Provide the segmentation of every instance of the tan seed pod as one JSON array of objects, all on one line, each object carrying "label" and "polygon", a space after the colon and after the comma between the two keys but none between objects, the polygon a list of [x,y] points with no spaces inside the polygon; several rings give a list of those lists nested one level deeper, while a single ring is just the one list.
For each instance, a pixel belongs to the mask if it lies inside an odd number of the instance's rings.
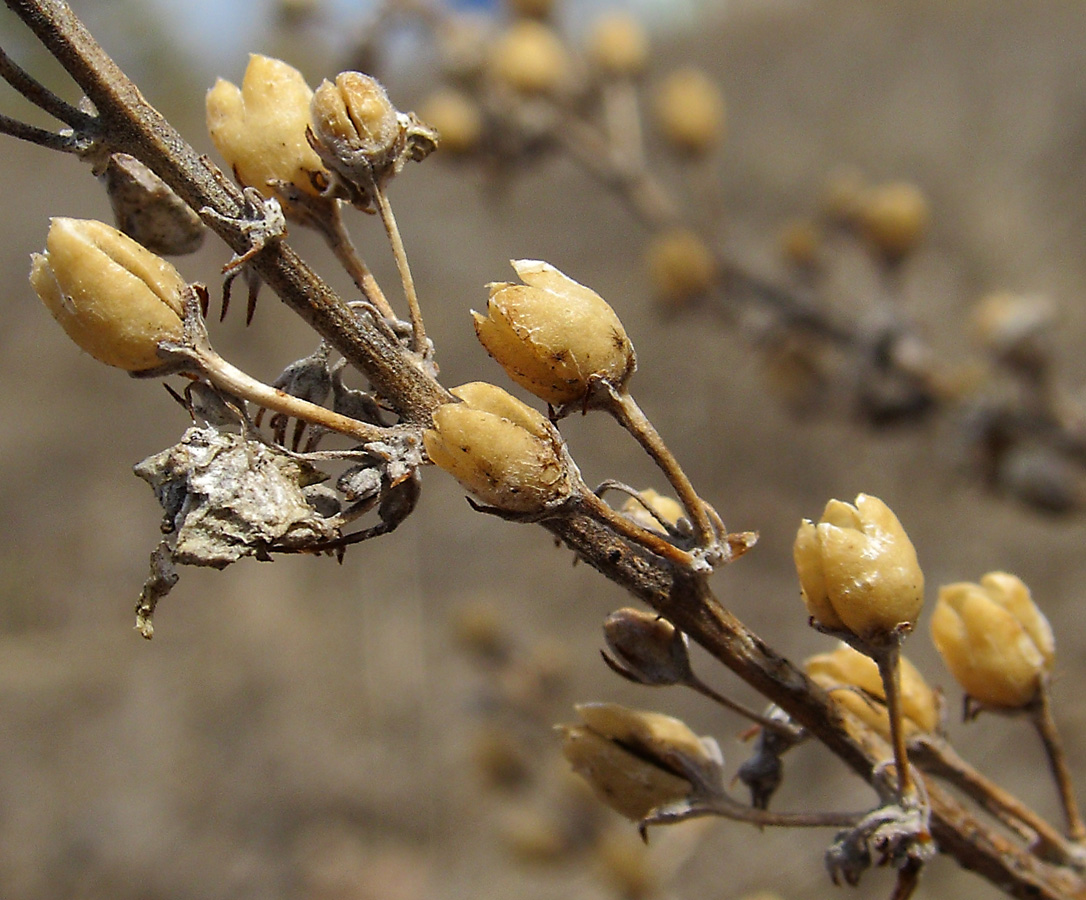
[{"label": "tan seed pod", "polygon": [[450,89],[443,89],[436,92],[424,101],[419,110],[419,117],[438,133],[440,150],[459,155],[469,153],[478,147],[483,134],[484,123],[479,107],[464,93]]},{"label": "tan seed pod", "polygon": [[554,94],[563,92],[571,85],[572,61],[562,39],[552,28],[538,21],[524,19],[514,23],[494,41],[489,53],[489,71],[492,78],[499,84],[519,93],[528,94]]},{"label": "tan seed pod", "polygon": [[804,519],[794,543],[794,556],[803,599],[812,618],[827,629],[850,631],[863,641],[877,644],[887,642],[914,626],[923,604],[924,579],[912,544],[897,518],[885,503],[873,496],[859,494],[854,505],[835,500],[829,501],[818,524]]},{"label": "tan seed pod", "polygon": [[915,249],[927,234],[930,218],[930,209],[926,196],[915,185],[905,182],[896,182],[872,187],[864,195],[861,202],[860,221],[862,232],[872,246],[888,261],[898,261]]},{"label": "tan seed pod", "polygon": [[489,285],[489,299],[486,316],[473,311],[477,336],[486,349],[512,379],[548,403],[556,405],[582,401],[597,382],[604,382],[621,390],[637,366],[634,350],[616,313],[599,295],[543,261],[517,260],[511,262],[524,284],[496,283]]},{"label": "tan seed pod", "polygon": [[76,344],[101,362],[131,371],[143,371],[163,365],[157,352],[160,341],[180,341],[183,335],[183,292],[187,285],[173,266],[116,229],[99,221],[55,217],[51,222],[44,253],[32,255],[31,285],[54,317]]},{"label": "tan seed pod", "polygon": [[682,152],[698,155],[706,153],[720,145],[724,134],[726,111],[724,98],[717,84],[698,68],[683,68],[671,73],[658,85],[653,98],[653,109],[655,121],[660,132],[671,145]]},{"label": "tan seed pod", "polygon": [[646,251],[646,259],[650,282],[657,300],[669,306],[682,306],[704,295],[712,288],[718,273],[718,266],[712,252],[701,237],[694,231],[684,228],[675,228],[660,233],[653,238]]},{"label": "tan seed pod", "polygon": [[588,58],[599,71],[609,76],[630,78],[641,74],[647,65],[649,53],[648,37],[644,27],[637,19],[626,13],[617,11],[604,14],[591,26],[586,47]]}]

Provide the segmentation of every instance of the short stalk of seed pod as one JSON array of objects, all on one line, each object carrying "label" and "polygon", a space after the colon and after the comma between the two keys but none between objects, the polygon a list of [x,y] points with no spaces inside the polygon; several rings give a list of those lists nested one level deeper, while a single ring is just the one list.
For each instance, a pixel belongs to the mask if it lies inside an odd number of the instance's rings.
[{"label": "short stalk of seed pod", "polygon": [[386,193],[383,187],[379,185],[375,189],[375,197],[379,213],[394,255],[408,305],[412,328],[413,349],[424,356],[431,356],[432,349],[426,336],[421,309],[402,238]]},{"label": "short stalk of seed pod", "polygon": [[1065,818],[1067,835],[1070,840],[1080,844],[1086,841],[1086,825],[1083,821],[1075,794],[1073,783],[1063,747],[1051,709],[1048,679],[1046,675],[1041,682],[1036,699],[1029,709],[1032,722],[1042,741],[1051,773],[1055,782]]},{"label": "short stalk of seed pod", "polygon": [[199,310],[201,302],[198,289],[187,285],[182,292],[184,315],[183,334],[160,341],[158,347],[161,369],[132,373],[138,376],[153,376],[173,371],[195,373],[227,395],[251,402],[260,407],[347,436],[364,444],[387,440],[398,431],[403,432],[404,428],[385,428],[348,417],[259,381],[224,359],[212,348]]},{"label": "short stalk of seed pod", "polygon": [[605,409],[636,439],[663,472],[675,491],[694,527],[697,542],[711,565],[729,558],[730,553],[719,541],[726,533],[726,529],[714,509],[698,496],[688,477],[664,441],[627,390],[614,390],[605,392],[593,405]]}]

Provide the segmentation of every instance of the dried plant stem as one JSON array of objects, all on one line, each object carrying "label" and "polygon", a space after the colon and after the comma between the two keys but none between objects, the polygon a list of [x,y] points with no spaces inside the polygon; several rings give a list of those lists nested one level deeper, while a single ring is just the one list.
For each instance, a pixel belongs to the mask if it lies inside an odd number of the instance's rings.
[{"label": "dried plant stem", "polygon": [[1059,797],[1065,816],[1067,835],[1073,841],[1081,843],[1086,839],[1086,828],[1081,817],[1063,747],[1051,710],[1048,680],[1043,678],[1037,700],[1030,711],[1033,723],[1042,741],[1050,769],[1056,784]]},{"label": "dried plant stem", "polygon": [[369,303],[386,319],[396,320],[395,313],[366,263],[359,255],[352,241],[344,223],[341,204],[337,201],[333,201],[328,205],[327,214],[313,215],[310,223],[325,239],[336,258]]},{"label": "dried plant stem", "polygon": [[67,103],[16,64],[0,46],[0,77],[33,104],[76,130],[88,135],[97,132],[97,121],[94,116]]},{"label": "dried plant stem", "polygon": [[865,813],[844,813],[824,812],[802,813],[780,813],[748,806],[738,802],[724,793],[678,811],[663,810],[650,816],[646,824],[666,824],[712,815],[752,824],[761,827],[830,827],[845,828],[854,826],[864,817]]},{"label": "dried plant stem", "polygon": [[1060,832],[1017,798],[975,769],[944,740],[933,735],[919,735],[909,740],[910,757],[920,769],[950,782],[1027,840],[1038,841],[1037,851],[1045,858],[1065,863],[1077,863],[1081,854],[1071,846]]},{"label": "dried plant stem", "polygon": [[382,185],[376,184],[374,190],[378,211],[390,242],[401,280],[408,305],[413,332],[413,348],[417,353],[425,354],[427,350],[427,340],[421,310],[401,234],[385,190]]},{"label": "dried plant stem", "polygon": [[897,792],[899,800],[904,804],[913,789],[907,750],[904,737],[904,727],[900,683],[900,643],[894,643],[888,647],[880,649],[874,656],[884,688],[887,711],[890,727],[890,734],[897,776]]},{"label": "dried plant stem", "polygon": [[71,134],[55,133],[20,121],[5,115],[0,114],[0,132],[28,142],[61,152],[73,153],[79,155],[88,151],[93,145],[93,141]]},{"label": "dried plant stem", "polygon": [[612,507],[592,492],[586,489],[581,494],[579,499],[591,515],[607,525],[617,533],[676,565],[686,568],[693,567],[695,560],[691,554],[672,543],[662,536],[642,527],[626,516]]},{"label": "dried plant stem", "polygon": [[664,473],[690,518],[695,530],[699,545],[703,548],[711,548],[718,545],[720,536],[715,528],[706,504],[697,494],[691,482],[670,450],[652,424],[629,393],[624,390],[616,392],[608,392],[604,405],[626,430],[630,432]]},{"label": "dried plant stem", "polygon": [[[710,591],[706,579],[659,555],[575,506],[567,514],[539,523],[580,558],[656,610],[766,698],[775,703],[861,777],[870,782],[876,780],[881,741],[864,728],[847,727],[827,694],[732,615]],[[224,218],[204,217],[208,225],[239,255],[250,248],[249,236],[229,218],[240,219],[245,211],[243,194],[212,164],[198,153],[155,111],[61,0],[4,0],[93,101],[112,147],[132,155],[153,170],[194,209],[212,208]],[[410,424],[427,425],[435,408],[452,398],[405,347],[352,311],[284,241],[274,241],[250,262],[273,291],[367,378],[377,393]],[[1086,884],[1074,871],[1046,863],[982,821],[930,779],[924,781],[931,808],[932,834],[942,851],[1010,895],[1031,900],[1086,900]]]},{"label": "dried plant stem", "polygon": [[208,381],[221,390],[275,412],[320,426],[363,443],[387,440],[392,430],[356,420],[287,393],[261,382],[231,364],[209,348],[186,348],[185,354],[191,356],[200,372]]},{"label": "dried plant stem", "polygon": [[775,732],[790,741],[796,741],[799,737],[800,731],[786,721],[776,720],[755,711],[736,701],[732,700],[716,691],[692,673],[690,678],[681,683],[716,703],[740,715],[757,724],[764,729]]}]

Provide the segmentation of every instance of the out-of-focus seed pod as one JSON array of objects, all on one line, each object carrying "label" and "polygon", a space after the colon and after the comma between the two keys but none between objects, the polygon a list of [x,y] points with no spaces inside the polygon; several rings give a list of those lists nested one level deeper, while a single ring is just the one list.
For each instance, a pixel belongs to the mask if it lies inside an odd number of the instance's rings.
[{"label": "out-of-focus seed pod", "polygon": [[277,197],[281,201],[289,200],[273,187],[276,182],[288,183],[303,194],[318,196],[329,182],[329,176],[305,135],[310,123],[310,104],[312,92],[297,69],[277,59],[252,54],[241,87],[220,78],[208,93],[206,100],[207,125],[212,141],[242,183],[256,189],[267,198]]},{"label": "out-of-focus seed pod", "polygon": [[628,498],[621,508],[622,513],[644,528],[660,532],[664,530],[659,519],[674,527],[678,526],[680,519],[685,517],[686,513],[681,504],[675,499],[649,488],[639,492],[640,499],[633,497]]},{"label": "out-of-focus seed pod", "polygon": [[608,76],[630,78],[640,75],[645,69],[649,54],[648,38],[644,27],[634,16],[618,11],[605,14],[595,21],[589,33],[586,50],[589,60],[599,71]]},{"label": "out-of-focus seed pod", "polygon": [[475,381],[453,389],[452,393],[463,402],[442,405],[433,415],[433,428],[424,433],[425,448],[432,462],[452,475],[467,489],[486,504],[509,512],[526,513],[542,512],[566,499],[571,491],[570,478],[559,452],[560,437],[546,418],[497,386]]},{"label": "out-of-focus seed pod", "polygon": [[658,130],[670,144],[682,152],[699,155],[709,152],[719,146],[724,136],[726,109],[724,98],[717,84],[698,68],[684,68],[672,72],[658,85],[653,98],[653,111]]},{"label": "out-of-focus seed pod", "polygon": [[1010,709],[1026,706],[1036,698],[1043,678],[1051,669],[1055,654],[1054,637],[1048,621],[1034,603],[1026,585],[1016,576],[1003,572],[992,572],[983,576],[979,583],[956,583],[941,587],[931,622],[932,637],[938,651],[957,682],[970,697],[987,706]]},{"label": "out-of-focus seed pod", "polygon": [[116,153],[110,155],[108,163],[100,178],[104,182],[114,215],[117,227],[153,253],[172,255],[182,255],[195,252],[202,244],[206,230],[199,216],[164,182],[144,164],[128,154]]},{"label": "out-of-focus seed pod", "polygon": [[[831,693],[834,702],[845,708],[888,740],[890,736],[890,724],[885,701],[885,688],[875,661],[843,643],[836,651],[811,656],[804,664],[805,671],[816,683]],[[906,735],[935,732],[939,724],[939,703],[935,694],[915,666],[904,657],[900,657],[898,670],[904,729]]]},{"label": "out-of-focus seed pod", "polygon": [[655,614],[631,608],[623,608],[611,614],[605,619],[603,627],[606,644],[614,658],[609,663],[628,678],[644,685],[663,686],[686,683],[692,676],[686,639],[671,623]]},{"label": "out-of-focus seed pod", "polygon": [[917,248],[926,235],[929,226],[930,210],[927,199],[919,188],[907,182],[894,182],[870,188],[863,197],[860,213],[860,224],[863,234],[873,247],[886,259],[891,262],[898,261]]},{"label": "out-of-focus seed pod", "polygon": [[578,705],[577,710],[584,724],[558,726],[563,738],[563,753],[575,771],[586,780],[603,802],[634,821],[642,820],[659,807],[690,797],[696,786],[679,771],[680,765],[704,783],[718,783],[722,766],[719,760],[687,726],[677,719],[657,713],[634,710],[614,704]]},{"label": "out-of-focus seed pod", "polygon": [[548,26],[535,20],[525,19],[514,23],[494,41],[489,54],[489,72],[496,82],[516,92],[526,94],[560,94],[570,86],[572,73],[572,61],[560,36]]},{"label": "out-of-focus seed pod", "polygon": [[867,195],[868,183],[863,173],[855,166],[839,166],[829,173],[822,188],[820,203],[822,215],[833,224],[851,226],[858,223]]},{"label": "out-of-focus seed pod", "polygon": [[637,366],[632,344],[615,312],[599,295],[543,261],[517,259],[511,263],[524,284],[490,283],[487,316],[473,312],[476,332],[483,346],[513,380],[550,404],[558,405],[583,400],[597,383],[602,382],[621,390]]},{"label": "out-of-focus seed pod", "polygon": [[646,251],[646,258],[650,282],[655,296],[665,305],[678,307],[706,294],[711,288],[717,276],[717,263],[710,249],[696,232],[685,228],[676,228],[658,234],[653,238]]},{"label": "out-of-focus seed pod", "polygon": [[1027,361],[1042,356],[1044,338],[1050,334],[1056,322],[1056,306],[1049,297],[1041,295],[1024,295],[998,291],[983,298],[973,308],[970,315],[973,332],[980,345],[998,358],[1015,361]]},{"label": "out-of-focus seed pod", "polygon": [[876,645],[891,642],[915,625],[923,604],[924,579],[912,544],[894,513],[878,498],[860,493],[854,505],[835,500],[829,501],[818,524],[805,519],[799,529],[794,546],[794,555],[803,599],[812,618],[827,629],[849,631],[863,641]]},{"label": "out-of-focus seed pod", "polygon": [[143,371],[163,365],[156,349],[161,341],[180,341],[183,335],[183,292],[187,285],[174,267],[113,227],[93,220],[54,218],[51,222],[44,253],[32,255],[31,284],[50,312],[74,342],[100,362],[131,371]]},{"label": "out-of-focus seed pod", "polygon": [[419,117],[438,133],[440,150],[456,154],[470,153],[478,147],[483,133],[483,118],[478,106],[464,93],[451,89],[442,89],[429,96],[419,108]]}]

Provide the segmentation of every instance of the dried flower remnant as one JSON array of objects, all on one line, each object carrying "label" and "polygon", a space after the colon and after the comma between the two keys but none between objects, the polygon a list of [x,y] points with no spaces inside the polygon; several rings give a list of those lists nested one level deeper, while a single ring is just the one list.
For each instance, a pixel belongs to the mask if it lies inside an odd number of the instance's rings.
[{"label": "dried flower remnant", "polygon": [[159,342],[179,340],[183,331],[181,295],[186,286],[177,269],[116,229],[101,222],[58,217],[51,220],[44,254],[33,254],[30,281],[36,293],[72,340],[99,361],[130,371],[144,371],[162,366],[158,351]]},{"label": "dried flower remnant", "polygon": [[699,738],[680,720],[662,714],[629,709],[618,705],[601,703],[576,706],[584,725],[564,725],[557,727],[563,739],[563,753],[575,771],[585,779],[604,803],[633,821],[641,821],[660,808],[692,797],[698,789],[720,785],[722,768],[719,751],[714,742]]},{"label": "dried flower remnant", "polygon": [[206,231],[199,216],[160,178],[136,158],[124,153],[110,154],[109,160],[99,179],[104,182],[118,228],[152,252],[169,255],[182,255],[195,252],[202,244]]},{"label": "dried flower remnant", "polygon": [[310,124],[310,104],[313,93],[298,70],[280,60],[252,53],[241,88],[220,78],[208,93],[206,100],[207,126],[213,143],[244,185],[255,188],[266,198],[276,198],[285,203],[289,212],[289,197],[283,196],[282,184],[305,195],[318,196],[329,184],[329,176],[317,154],[307,141],[306,131]]},{"label": "dried flower remnant", "polygon": [[433,415],[434,428],[423,433],[426,450],[432,462],[453,476],[474,495],[490,506],[512,513],[541,513],[561,503],[571,494],[572,486],[560,451],[562,439],[546,418],[497,386],[475,381],[454,389],[452,393],[463,402],[442,405]]},{"label": "dried flower remnant", "polygon": [[660,233],[653,238],[646,251],[646,260],[650,280],[655,296],[668,307],[680,307],[706,294],[712,287],[718,273],[717,262],[702,237],[692,230],[685,228],[675,228]]},{"label": "dried flower remnant", "polygon": [[653,100],[653,109],[656,125],[663,137],[677,150],[694,155],[702,155],[714,149],[721,143],[724,134],[726,110],[724,98],[718,86],[703,71],[693,68],[682,68],[671,73],[657,86]]},{"label": "dried flower remnant", "polygon": [[526,19],[515,22],[497,38],[490,49],[488,71],[495,82],[517,93],[527,95],[554,95],[564,93],[572,84],[572,61],[562,40],[554,30],[541,22]]},{"label": "dried flower remnant", "polygon": [[615,312],[597,293],[575,281],[547,263],[534,260],[514,260],[511,264],[524,284],[492,283],[486,316],[473,311],[476,332],[484,347],[513,380],[550,404],[557,405],[582,401],[599,382],[620,390],[637,367],[632,344]]},{"label": "dried flower remnant", "polygon": [[817,625],[835,631],[847,631],[864,642],[876,645],[896,642],[899,636],[913,628],[923,605],[924,579],[912,544],[894,513],[878,498],[860,493],[854,505],[835,500],[829,501],[818,524],[805,519],[799,529],[794,546],[794,556],[804,602]]},{"label": "dried flower remnant", "polygon": [[957,583],[941,587],[931,621],[932,637],[937,649],[957,682],[972,699],[987,706],[1005,709],[1021,708],[1036,699],[1043,679],[1051,669],[1055,654],[1054,637],[1048,621],[1033,602],[1028,587],[1016,576],[1003,572],[992,572],[983,576],[979,583]]},{"label": "dried flower remnant", "polygon": [[[885,702],[885,689],[876,663],[869,657],[842,643],[836,651],[813,656],[805,661],[804,668],[808,676],[831,694],[834,701],[886,738],[890,738],[890,724]],[[935,732],[939,724],[939,704],[936,695],[913,664],[901,656],[898,665],[904,729],[906,735]]]}]

